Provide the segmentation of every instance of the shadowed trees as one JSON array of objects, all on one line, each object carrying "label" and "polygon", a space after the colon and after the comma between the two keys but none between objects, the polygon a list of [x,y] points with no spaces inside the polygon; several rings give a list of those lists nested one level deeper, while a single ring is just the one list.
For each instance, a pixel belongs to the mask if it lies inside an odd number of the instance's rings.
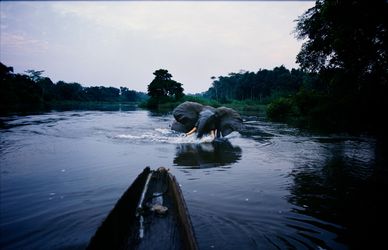
[{"label": "shadowed trees", "polygon": [[388,2],[384,0],[368,1],[364,0],[338,1],[328,1],[318,0],[315,6],[306,11],[297,21],[296,34],[299,39],[307,39],[303,44],[301,50],[297,56],[297,61],[303,70],[310,72],[317,72],[325,85],[323,94],[327,100],[326,107],[321,104],[312,106],[310,111],[330,116],[330,121],[337,120],[337,125],[345,127],[354,126],[359,126],[375,130],[382,130],[386,125],[384,115],[388,102],[386,97],[388,92]]},{"label": "shadowed trees", "polygon": [[28,106],[39,104],[42,102],[42,97],[43,93],[42,88],[37,85],[30,77],[26,75],[16,74],[13,73],[13,68],[5,66],[4,64],[0,63],[0,97],[1,111],[5,109],[18,103],[21,103]]},{"label": "shadowed trees", "polygon": [[356,131],[369,131],[383,135],[388,125],[385,118],[385,110],[388,105],[388,17],[388,2],[383,0],[370,1],[362,0],[339,1],[318,0],[315,5],[298,18],[295,32],[298,39],[305,39],[301,49],[297,56],[297,61],[301,67],[301,71],[315,75],[317,80],[310,83],[308,88],[302,88],[294,95],[275,100],[268,108],[267,115],[272,119],[293,122],[300,126],[337,130]]},{"label": "shadowed trees", "polygon": [[118,88],[101,86],[97,87],[84,87],[78,83],[68,83],[60,81],[54,84],[50,78],[42,76],[44,71],[27,70],[25,74],[17,74],[13,73],[13,68],[0,63],[0,96],[1,112],[7,112],[15,110],[26,110],[39,108],[48,104],[72,101],[70,102],[134,102],[141,101],[147,98],[147,94],[131,90],[125,87]]},{"label": "shadowed trees", "polygon": [[232,100],[252,100],[266,103],[280,96],[285,96],[296,93],[301,87],[309,88],[313,82],[317,80],[314,74],[309,74],[298,69],[289,70],[283,66],[276,67],[272,70],[262,69],[256,72],[242,71],[238,73],[230,73],[226,76],[212,77],[213,82],[211,87],[204,93],[204,96],[218,101],[224,103],[230,102]]},{"label": "shadowed trees", "polygon": [[148,108],[157,108],[159,104],[170,102],[178,101],[184,96],[182,84],[172,79],[172,75],[167,70],[163,69],[159,69],[154,72],[155,77],[152,82],[148,86],[148,94],[150,97],[147,104]]},{"label": "shadowed trees", "polygon": [[361,89],[366,84],[373,84],[377,82],[387,84],[387,80],[386,76],[388,69],[387,53],[388,25],[387,17],[388,11],[388,3],[384,0],[369,1],[363,0],[355,0],[347,1],[343,0],[335,1],[327,1],[319,0],[314,7],[306,11],[297,21],[296,34],[299,39],[308,39],[303,44],[302,48],[297,57],[297,61],[302,68],[313,72],[336,71],[345,74],[347,79],[352,79],[355,88]]}]

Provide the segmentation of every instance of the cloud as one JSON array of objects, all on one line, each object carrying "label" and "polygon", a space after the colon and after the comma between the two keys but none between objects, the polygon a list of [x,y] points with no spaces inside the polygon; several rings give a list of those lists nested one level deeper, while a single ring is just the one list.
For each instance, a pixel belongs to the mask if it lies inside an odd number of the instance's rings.
[{"label": "cloud", "polygon": [[[2,45],[1,52],[8,61],[24,63],[23,57],[35,58],[34,63],[48,72],[53,80],[77,81],[85,85],[99,84],[112,85],[125,85],[130,88],[145,91],[147,85],[152,79],[152,72],[160,68],[166,68],[172,73],[175,79],[183,83],[186,92],[197,92],[206,90],[210,85],[210,77],[228,74],[242,69],[256,71],[260,68],[271,68],[283,64],[288,67],[295,67],[295,57],[300,48],[300,42],[295,39],[291,33],[295,25],[293,21],[315,3],[311,2],[173,2],[47,2],[15,4],[1,1],[2,9],[1,25],[2,33]],[[29,70],[33,65],[24,65]]]},{"label": "cloud", "polygon": [[275,2],[242,3],[238,2],[183,2],[121,2],[90,4],[89,2],[73,3],[53,3],[53,9],[64,16],[81,18],[92,22],[97,26],[135,35],[139,33],[146,33],[152,39],[173,39],[184,40],[192,44],[215,41],[221,44],[233,46],[247,45],[253,40],[261,41],[269,43],[282,38],[283,27],[292,25],[292,18],[297,18],[294,14],[290,21],[289,15],[293,8],[287,8]]},{"label": "cloud", "polygon": [[28,53],[40,53],[48,49],[48,43],[49,42],[36,39],[23,34],[14,33],[8,32],[1,32],[0,46],[5,50],[10,51],[14,51],[18,50],[19,52]]}]

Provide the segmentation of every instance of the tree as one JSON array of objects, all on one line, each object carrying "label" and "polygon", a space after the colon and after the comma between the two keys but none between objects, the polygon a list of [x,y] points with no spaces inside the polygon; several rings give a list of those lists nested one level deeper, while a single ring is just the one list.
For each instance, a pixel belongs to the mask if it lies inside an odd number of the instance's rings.
[{"label": "tree", "polygon": [[0,80],[2,80],[13,74],[13,67],[9,67],[0,62]]},{"label": "tree", "polygon": [[60,100],[67,100],[78,101],[82,100],[83,88],[79,83],[67,83],[63,81],[60,81],[56,83],[56,87],[55,88],[57,93]]},{"label": "tree", "polygon": [[28,107],[30,108],[38,106],[42,103],[42,97],[43,95],[42,88],[35,83],[29,76],[20,74],[13,74],[13,68],[0,63],[0,112],[5,112],[11,109],[24,108]]},{"label": "tree", "polygon": [[335,123],[337,127],[342,126],[348,128],[357,126],[363,129],[378,131],[385,133],[385,110],[388,105],[387,97],[388,93],[388,2],[384,0],[369,1],[365,0],[317,0],[315,6],[306,11],[297,21],[296,33],[298,39],[306,39],[297,57],[297,61],[303,70],[319,73],[320,83],[324,83],[325,87],[320,89],[325,91],[326,103],[321,102],[310,108],[310,113],[315,112],[317,117],[330,117],[330,122]]},{"label": "tree", "polygon": [[138,100],[138,96],[135,90],[130,90],[126,87],[120,87],[120,100],[123,101],[130,102],[134,102]]},{"label": "tree", "polygon": [[37,82],[43,78],[42,75],[44,72],[44,70],[37,71],[35,70],[29,70],[25,71],[30,79],[34,81],[35,82]]},{"label": "tree", "polygon": [[153,104],[152,106],[156,105],[160,103],[171,101],[175,101],[180,99],[184,96],[182,84],[172,79],[172,75],[168,71],[164,69],[159,69],[154,72],[155,77],[152,82],[148,86],[148,94],[151,98],[149,102]]},{"label": "tree", "polygon": [[52,101],[58,98],[55,87],[56,87],[55,85],[49,77],[40,77],[40,79],[36,82],[35,83],[42,88],[42,95],[43,95],[42,99],[47,102]]},{"label": "tree", "polygon": [[[124,87],[119,88],[101,86],[97,87],[84,87],[78,83],[69,83],[61,81],[54,84],[50,78],[41,76],[44,71],[27,70],[24,74],[17,74],[13,73],[13,68],[7,66],[0,62],[0,113],[7,113],[11,111],[26,110],[41,108],[47,105],[56,104],[66,101],[85,102],[83,101],[104,102],[137,101],[146,100],[148,96],[144,93],[134,91]],[[174,94],[175,88],[169,91]]]},{"label": "tree", "polygon": [[388,65],[388,20],[388,3],[384,0],[366,1],[368,0],[318,0],[315,6],[306,11],[297,21],[296,33],[298,39],[307,39],[302,46],[301,50],[297,56],[297,61],[303,69],[313,72],[319,72],[323,75],[328,75],[332,83],[337,84],[342,84],[351,83],[346,88],[352,87],[360,91],[369,84],[383,85],[387,85]]},{"label": "tree", "polygon": [[241,71],[238,73],[230,73],[226,76],[212,77],[212,86],[202,95],[208,98],[216,100],[222,103],[229,102],[233,100],[247,100],[264,102],[265,103],[276,97],[285,96],[296,93],[305,82],[311,83],[314,81],[309,74],[299,69],[293,69],[290,71],[282,65],[271,70],[261,69],[257,72]]}]

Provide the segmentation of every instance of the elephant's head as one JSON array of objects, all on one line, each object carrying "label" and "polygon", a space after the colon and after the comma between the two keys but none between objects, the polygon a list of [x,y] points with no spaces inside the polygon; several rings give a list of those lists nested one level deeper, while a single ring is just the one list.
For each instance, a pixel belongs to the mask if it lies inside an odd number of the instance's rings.
[{"label": "elephant's head", "polygon": [[174,109],[173,114],[175,120],[171,127],[173,130],[185,133],[196,130],[197,134],[199,138],[206,134],[216,130],[217,132],[217,137],[225,136],[229,134],[234,131],[240,131],[242,128],[242,120],[239,114],[234,110],[226,107],[214,108],[209,106],[205,106],[201,104],[193,102],[184,102]]},{"label": "elephant's head", "polygon": [[224,137],[233,132],[234,131],[241,131],[243,128],[243,121],[240,115],[234,110],[230,108],[222,107],[218,107],[220,108],[217,108],[215,112],[216,112],[217,128],[217,137],[220,137],[221,134]]}]

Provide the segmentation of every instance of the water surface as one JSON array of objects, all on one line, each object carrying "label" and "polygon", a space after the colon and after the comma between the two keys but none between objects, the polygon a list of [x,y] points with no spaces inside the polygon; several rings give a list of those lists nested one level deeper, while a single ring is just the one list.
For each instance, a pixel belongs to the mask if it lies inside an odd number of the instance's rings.
[{"label": "water surface", "polygon": [[235,132],[228,137],[228,141],[211,143],[209,138],[198,140],[193,137],[185,137],[168,129],[173,119],[171,114],[158,114],[138,109],[112,110],[57,111],[25,116],[15,115],[1,118],[0,140],[1,179],[0,186],[0,249],[83,249],[99,225],[118,199],[146,165],[155,168],[165,165],[176,176],[181,185],[191,216],[200,249],[339,249],[358,248],[363,245],[372,246],[381,239],[377,230],[384,211],[385,193],[387,187],[386,150],[376,138],[366,136],[332,135],[311,133],[279,124],[271,123],[257,117],[245,117],[246,130],[240,134]]}]

